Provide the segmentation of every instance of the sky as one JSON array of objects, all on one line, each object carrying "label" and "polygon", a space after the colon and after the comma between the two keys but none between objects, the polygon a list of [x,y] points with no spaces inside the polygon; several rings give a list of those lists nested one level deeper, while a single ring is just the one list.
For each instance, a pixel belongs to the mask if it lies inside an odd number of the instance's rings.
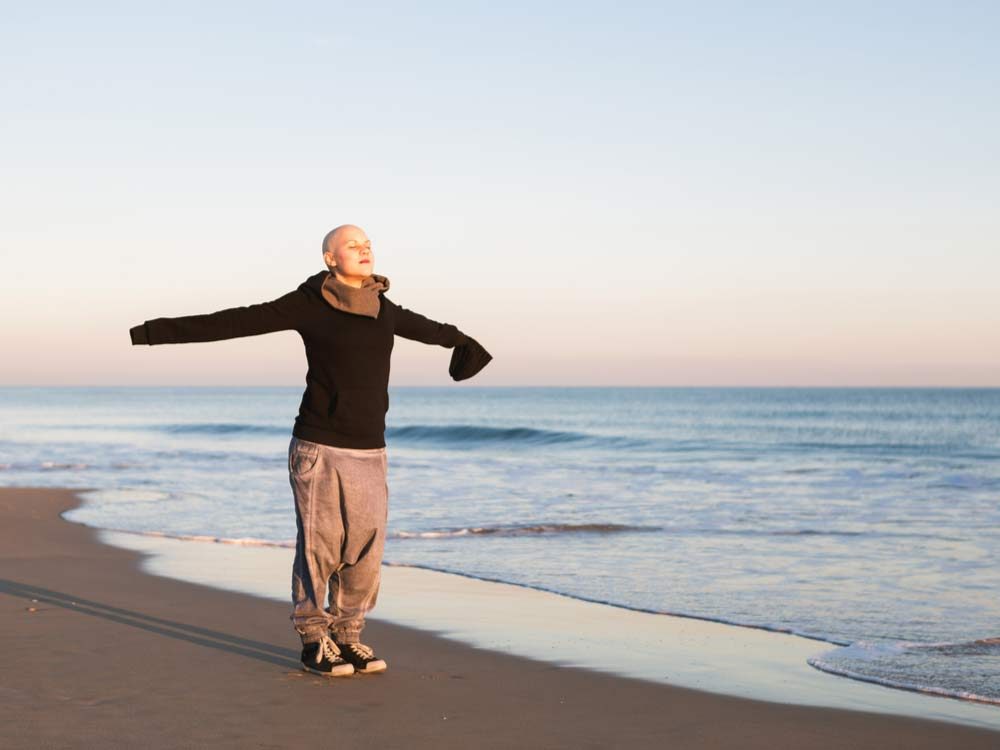
[{"label": "sky", "polygon": [[1000,386],[1000,4],[989,2],[688,3],[570,2],[272,3],[0,2],[0,316],[0,385],[302,385],[307,362],[295,331],[209,343],[132,348],[127,329],[147,319],[204,313],[276,299],[323,268],[320,240],[333,225],[358,223],[372,239],[376,272],[389,278],[395,303],[465,331],[495,356],[476,378],[456,384],[447,375],[450,350],[396,338],[392,385],[877,386]]}]

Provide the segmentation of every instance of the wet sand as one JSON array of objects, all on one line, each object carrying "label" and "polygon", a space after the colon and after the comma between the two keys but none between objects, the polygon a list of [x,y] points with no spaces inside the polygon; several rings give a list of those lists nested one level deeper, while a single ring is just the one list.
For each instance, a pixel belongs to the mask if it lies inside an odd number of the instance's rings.
[{"label": "wet sand", "polygon": [[[80,502],[72,490],[4,488],[0,490],[0,634],[3,659],[0,674],[0,745],[5,748],[68,747],[301,747],[311,743],[342,747],[606,748],[610,747],[755,748],[995,748],[1000,746],[1000,731],[910,717],[755,700],[548,663],[477,647],[373,618],[364,636],[390,664],[387,673],[330,680],[307,674],[299,669],[297,640],[288,621],[288,604],[144,573],[141,553],[100,543],[97,531],[60,519],[59,514]],[[628,649],[628,634],[606,645],[611,650]],[[531,632],[509,634],[512,647]]]}]

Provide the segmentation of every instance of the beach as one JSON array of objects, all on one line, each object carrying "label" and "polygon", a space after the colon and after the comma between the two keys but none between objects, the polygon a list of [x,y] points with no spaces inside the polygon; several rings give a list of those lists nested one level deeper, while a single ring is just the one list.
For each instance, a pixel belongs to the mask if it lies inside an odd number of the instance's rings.
[{"label": "beach", "polygon": [[[970,712],[947,700],[914,705],[909,691],[954,698],[965,704],[1000,706],[999,586],[1000,390],[895,389],[449,388],[402,387],[392,390],[393,411],[387,425],[390,502],[379,618],[451,634],[480,647],[593,668],[740,696],[958,720]],[[297,387],[28,388],[0,388],[0,486],[78,488],[83,503],[63,517],[100,530],[100,541],[146,554],[145,571],[285,602],[296,531],[287,477],[288,419],[302,394]],[[528,641],[510,642],[505,609],[527,601],[529,589],[563,597],[531,595],[529,607],[544,612]],[[899,690],[830,689],[818,672]],[[499,607],[501,611],[468,623],[468,612],[450,603],[475,598],[477,613]],[[601,643],[624,632],[630,640],[624,656]],[[741,657],[768,653],[765,670]],[[572,640],[547,636],[569,622]],[[475,580],[508,585],[473,586]]]},{"label": "beach", "polygon": [[[996,748],[1000,734],[990,729],[906,716],[799,705],[719,694],[518,657],[515,645],[532,634],[512,632],[510,652],[482,649],[428,632],[372,618],[364,634],[391,665],[385,674],[328,680],[301,672],[287,605],[268,599],[144,573],[141,553],[100,543],[98,531],[63,520],[59,515],[79,504],[77,490],[51,488],[5,488],[0,491],[0,556],[4,572],[0,586],[4,659],[0,711],[4,747],[300,747],[314,742],[345,747],[607,747]],[[622,633],[606,649],[628,652],[628,633]]]},{"label": "beach", "polygon": [[0,750],[11,748],[711,748],[1000,748],[1000,367],[996,204],[1000,110],[988,106],[1000,84],[1000,3],[762,5],[394,4],[305,2],[299,5],[202,3],[186,7],[19,5],[0,30],[10,81],[6,93],[5,318],[0,375]]}]

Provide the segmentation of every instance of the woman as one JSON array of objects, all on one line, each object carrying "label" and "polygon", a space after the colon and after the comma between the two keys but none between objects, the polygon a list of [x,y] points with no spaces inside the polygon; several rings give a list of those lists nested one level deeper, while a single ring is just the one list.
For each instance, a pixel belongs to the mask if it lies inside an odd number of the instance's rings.
[{"label": "woman", "polygon": [[385,295],[390,280],[373,272],[374,258],[368,237],[358,226],[342,225],[328,233],[321,244],[327,270],[308,277],[297,289],[269,302],[222,310],[210,314],[149,320],[130,329],[131,343],[148,345],[213,341],[295,329],[303,338],[308,365],[305,388],[288,451],[289,478],[295,501],[297,537],[292,579],[292,622],[301,639],[303,669],[324,677],[385,671],[387,663],[359,640],[366,613],[376,606],[388,508],[387,460],[384,436],[391,354],[395,335],[453,349],[448,373],[457,381],[473,377],[493,358],[483,347],[452,325],[437,322],[392,303]]}]

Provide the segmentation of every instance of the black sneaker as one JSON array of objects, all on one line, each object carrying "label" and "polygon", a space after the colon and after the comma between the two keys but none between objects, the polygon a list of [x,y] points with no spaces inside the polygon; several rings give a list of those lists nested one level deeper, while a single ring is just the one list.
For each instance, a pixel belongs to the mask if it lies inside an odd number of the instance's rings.
[{"label": "black sneaker", "polygon": [[303,644],[301,659],[304,670],[316,674],[327,677],[351,676],[354,672],[354,667],[345,660],[333,640],[324,635],[319,641]]},{"label": "black sneaker", "polygon": [[369,674],[386,670],[387,665],[384,660],[376,657],[372,648],[360,643],[337,643],[336,645],[340,651],[342,658],[349,662],[357,673]]}]

